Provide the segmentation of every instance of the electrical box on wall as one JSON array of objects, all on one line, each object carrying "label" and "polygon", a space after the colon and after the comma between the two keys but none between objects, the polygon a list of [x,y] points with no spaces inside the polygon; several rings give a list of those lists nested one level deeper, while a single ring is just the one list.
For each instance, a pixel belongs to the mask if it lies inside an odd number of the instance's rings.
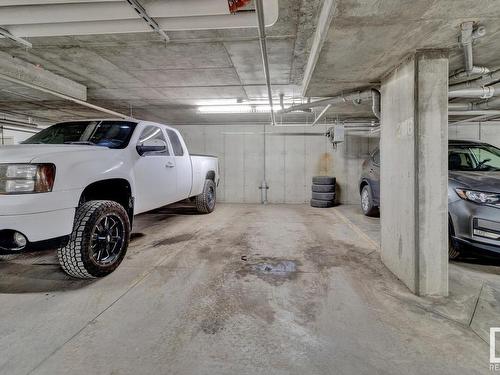
[{"label": "electrical box on wall", "polygon": [[336,124],[332,127],[330,127],[327,131],[326,135],[329,139],[335,148],[337,144],[340,143],[344,142],[345,138],[345,128],[343,124]]},{"label": "electrical box on wall", "polygon": [[335,124],[334,127],[334,137],[333,142],[335,143],[339,143],[344,142],[345,138],[345,128],[343,124]]}]

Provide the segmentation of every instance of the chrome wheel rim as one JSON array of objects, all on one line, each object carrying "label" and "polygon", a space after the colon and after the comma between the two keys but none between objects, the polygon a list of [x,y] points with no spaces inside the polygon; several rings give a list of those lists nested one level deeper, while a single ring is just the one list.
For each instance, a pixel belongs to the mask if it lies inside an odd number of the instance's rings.
[{"label": "chrome wheel rim", "polygon": [[369,198],[368,191],[365,189],[363,189],[361,197],[361,201],[362,207],[364,212],[367,212],[369,208]]},{"label": "chrome wheel rim", "polygon": [[99,266],[107,266],[115,263],[119,257],[123,247],[125,234],[125,226],[121,218],[115,214],[107,214],[102,216],[94,227],[91,237],[90,251],[92,261]]}]

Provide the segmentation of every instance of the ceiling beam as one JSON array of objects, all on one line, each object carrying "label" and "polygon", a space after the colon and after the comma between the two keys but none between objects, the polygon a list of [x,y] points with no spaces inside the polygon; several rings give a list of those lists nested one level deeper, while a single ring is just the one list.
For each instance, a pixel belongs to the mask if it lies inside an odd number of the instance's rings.
[{"label": "ceiling beam", "polygon": [[306,67],[304,72],[304,76],[302,84],[302,96],[306,96],[306,92],[313,74],[326,38],[327,37],[336,7],[337,2],[334,0],[325,0],[319,15],[318,23],[316,31]]},{"label": "ceiling beam", "polygon": [[164,40],[167,44],[170,40],[171,39],[169,37],[152,17],[150,17],[138,0],[126,0],[129,4],[137,13],[147,24],[150,28],[159,34]]},{"label": "ceiling beam", "polygon": [[100,112],[102,112],[115,117],[120,118],[126,119],[130,118],[130,116],[104,108],[76,98],[43,87],[35,84],[31,83],[12,77],[5,75],[0,73],[0,79],[26,87],[46,93],[62,99],[67,100],[94,110]]},{"label": "ceiling beam", "polygon": [[7,30],[2,28],[0,28],[0,35],[4,36],[4,37],[9,39],[23,46],[28,48],[32,48],[32,43],[31,43],[26,40],[16,36],[12,34]]},{"label": "ceiling beam", "polygon": [[5,77],[15,78],[16,80],[40,87],[82,100],[87,100],[87,87],[79,83],[56,74],[27,62],[19,58],[14,57],[7,53],[0,51],[0,73]]}]

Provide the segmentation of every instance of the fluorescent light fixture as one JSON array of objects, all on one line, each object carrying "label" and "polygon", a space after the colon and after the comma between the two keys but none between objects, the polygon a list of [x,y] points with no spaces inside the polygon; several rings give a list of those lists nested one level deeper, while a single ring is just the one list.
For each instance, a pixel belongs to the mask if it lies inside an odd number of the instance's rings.
[{"label": "fluorescent light fixture", "polygon": [[214,105],[210,106],[202,106],[198,107],[198,111],[201,113],[248,113],[252,112],[252,107],[249,105],[229,105],[225,106],[221,105]]},{"label": "fluorescent light fixture", "polygon": [[230,105],[245,104],[243,103],[238,103],[237,99],[232,98],[234,99],[215,99],[201,100],[196,103],[196,105],[201,106],[211,106],[226,105]]},{"label": "fluorescent light fixture", "polygon": [[259,105],[254,107],[255,112],[260,113],[269,113],[271,110],[271,106],[268,104],[264,105]]},{"label": "fluorescent light fixture", "polygon": [[[198,112],[203,113],[271,113],[271,107],[268,100],[262,99],[239,101],[236,99],[211,99],[209,100],[202,100],[197,102],[198,108]],[[291,102],[285,102],[285,108],[294,104]]]}]

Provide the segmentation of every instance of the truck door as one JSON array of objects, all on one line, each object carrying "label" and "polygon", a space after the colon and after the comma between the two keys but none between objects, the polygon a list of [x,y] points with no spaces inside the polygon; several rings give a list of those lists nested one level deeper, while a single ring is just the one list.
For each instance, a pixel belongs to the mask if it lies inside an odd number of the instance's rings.
[{"label": "truck door", "polygon": [[177,131],[171,129],[167,129],[167,134],[171,142],[176,165],[177,181],[177,200],[182,200],[188,198],[192,185],[192,166],[190,157],[182,140]]},{"label": "truck door", "polygon": [[147,125],[142,129],[137,142],[137,146],[141,146],[156,141],[157,144],[165,144],[166,148],[161,151],[156,151],[146,152],[141,155],[138,153],[134,168],[136,193],[135,202],[135,212],[139,213],[147,211],[175,202],[177,189],[176,178],[176,168],[175,159],[172,154],[170,146],[164,132],[159,126]]}]

